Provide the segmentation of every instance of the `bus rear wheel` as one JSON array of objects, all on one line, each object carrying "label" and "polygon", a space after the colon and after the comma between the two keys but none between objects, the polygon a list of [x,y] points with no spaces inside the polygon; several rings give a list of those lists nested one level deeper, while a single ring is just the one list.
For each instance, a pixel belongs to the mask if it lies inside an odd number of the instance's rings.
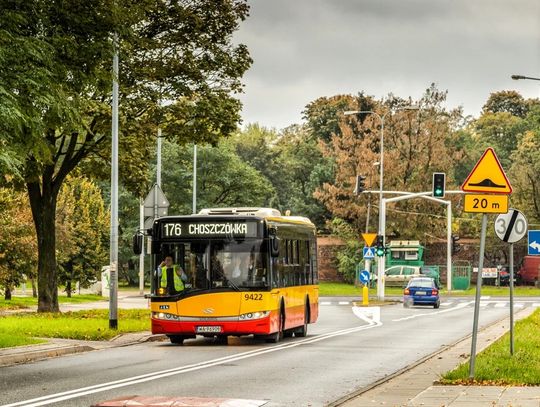
[{"label": "bus rear wheel", "polygon": [[304,321],[303,325],[296,329],[295,332],[295,337],[306,337],[307,335],[308,326],[309,320],[309,303],[306,303],[304,319]]}]

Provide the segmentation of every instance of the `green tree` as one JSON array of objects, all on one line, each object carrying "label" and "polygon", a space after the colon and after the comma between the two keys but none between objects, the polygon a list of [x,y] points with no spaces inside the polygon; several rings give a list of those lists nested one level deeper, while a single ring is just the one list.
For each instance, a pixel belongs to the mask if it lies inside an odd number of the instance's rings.
[{"label": "green tree", "polygon": [[[295,125],[284,129],[275,145],[275,149],[279,154],[277,161],[279,169],[272,180],[277,189],[281,211],[290,210],[293,215],[307,216],[320,229],[325,228],[326,221],[330,218],[330,213],[314,196],[315,192],[323,183],[332,181],[334,172],[333,160],[323,156],[319,141],[314,138],[306,126]],[[281,180],[278,184],[273,180]]]},{"label": "green tree", "polygon": [[[432,85],[418,101],[405,100],[393,96],[380,104],[376,112],[382,117],[385,113],[384,142],[384,190],[391,190],[415,192],[431,190],[431,173],[436,172],[446,172],[448,188],[456,184],[453,171],[455,159],[462,153],[453,142],[454,129],[461,120],[461,111],[445,111],[442,106],[446,98],[446,92],[440,92]],[[331,142],[323,148],[325,156],[335,159],[335,178],[332,182],[326,183],[317,191],[317,198],[326,205],[333,215],[349,222],[358,230],[363,230],[366,222],[369,193],[356,198],[353,193],[356,175],[366,175],[368,189],[377,190],[379,177],[374,164],[380,160],[380,149],[381,120],[372,114],[364,116],[359,114],[352,123],[344,120],[341,125],[341,131],[333,136]],[[398,237],[423,238],[425,233],[433,234],[440,230],[444,217],[442,208],[434,207],[433,203],[418,199],[399,202],[387,205],[387,235]],[[400,110],[400,107],[416,104],[422,108],[418,111]]]},{"label": "green tree", "polygon": [[530,223],[536,222],[540,222],[540,179],[538,175],[540,172],[540,103],[532,107],[526,118],[525,124],[527,130],[519,142],[515,151],[513,151],[511,158],[512,165],[509,169],[509,179],[513,189],[512,199],[513,205],[527,214]]},{"label": "green tree", "polygon": [[102,266],[107,262],[108,254],[109,220],[110,216],[105,209],[101,191],[93,182],[83,177],[74,177],[68,176],[59,195],[58,202],[59,210],[57,214],[57,236],[57,240],[59,271],[58,276],[61,283],[65,285],[68,297],[74,290],[73,283],[79,283],[80,287],[86,288],[96,281]]},{"label": "green tree", "polygon": [[37,262],[37,242],[30,209],[27,197],[22,192],[18,192],[8,188],[0,188],[0,286],[4,291],[5,300],[11,299],[11,292],[14,287],[25,281],[25,278],[33,279],[35,275]]},{"label": "green tree", "polygon": [[[213,207],[266,206],[275,193],[273,186],[259,171],[248,164],[237,155],[233,145],[224,139],[214,147],[210,146],[198,146],[197,175],[197,209]],[[192,214],[193,162],[193,153],[192,146],[180,146],[165,142],[163,151],[162,168],[162,188],[171,203],[169,214]]]},{"label": "green tree", "polygon": [[522,95],[517,92],[518,91],[510,91],[492,92],[483,107],[483,113],[500,113],[505,112],[517,117],[524,118],[529,110],[528,102],[524,99]]},{"label": "green tree", "polygon": [[88,167],[97,172],[106,165],[110,142],[110,123],[111,65],[113,50],[113,32],[118,35],[121,66],[121,148],[128,146],[121,159],[123,166],[121,172],[129,186],[140,191],[144,183],[132,181],[145,175],[144,163],[148,144],[159,125],[175,141],[213,142],[234,130],[239,119],[240,102],[230,94],[241,90],[240,78],[251,63],[246,47],[232,43],[232,35],[249,11],[244,0],[175,2],[145,0],[141,1],[69,0],[6,0],[3,4],[0,16],[0,62],[3,68],[0,72],[0,139],[14,151],[24,151],[22,172],[30,200],[38,241],[38,311],[58,311],[55,228],[55,219],[58,195],[66,178],[85,158],[92,157],[95,161]]},{"label": "green tree", "polygon": [[[330,97],[321,97],[308,104],[303,112],[305,120],[310,132],[317,140],[321,140],[327,143],[331,141],[332,136],[341,132],[341,123],[349,120],[342,115],[346,111],[368,111],[375,110],[377,104],[371,96],[367,96],[361,93],[357,96],[347,95],[338,95]],[[353,116],[349,117],[352,121]]]}]

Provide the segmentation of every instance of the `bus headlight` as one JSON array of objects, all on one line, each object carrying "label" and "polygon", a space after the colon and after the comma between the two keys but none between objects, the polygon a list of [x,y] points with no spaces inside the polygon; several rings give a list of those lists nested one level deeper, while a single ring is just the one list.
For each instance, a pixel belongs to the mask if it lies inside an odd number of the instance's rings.
[{"label": "bus headlight", "polygon": [[256,312],[241,314],[239,317],[240,320],[252,320],[259,319],[267,317],[270,313],[270,311],[259,311],[261,312]]},{"label": "bus headlight", "polygon": [[176,315],[167,313],[159,312],[153,312],[152,315],[152,317],[156,319],[167,320],[179,320],[182,318],[181,317]]}]

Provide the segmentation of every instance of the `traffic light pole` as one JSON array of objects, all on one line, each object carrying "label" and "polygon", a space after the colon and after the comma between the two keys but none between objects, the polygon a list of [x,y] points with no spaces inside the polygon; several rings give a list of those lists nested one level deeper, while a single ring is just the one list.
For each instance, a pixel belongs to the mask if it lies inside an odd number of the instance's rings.
[{"label": "traffic light pole", "polygon": [[[398,191],[388,191],[402,196],[392,197],[394,198],[383,198],[381,201],[381,206],[379,209],[381,215],[379,218],[379,233],[384,240],[386,224],[386,204],[389,203],[415,198],[422,198],[434,201],[442,204],[447,205],[447,290],[451,292],[452,284],[451,261],[451,226],[452,222],[451,201],[447,201],[437,198],[431,196],[432,192],[431,191],[415,193],[410,193]],[[385,268],[385,261],[386,255],[383,251],[383,255],[378,257],[377,282],[377,299],[384,302],[385,294],[384,274]],[[462,191],[446,191],[447,194],[462,194]],[[367,193],[372,191],[363,191]]]}]

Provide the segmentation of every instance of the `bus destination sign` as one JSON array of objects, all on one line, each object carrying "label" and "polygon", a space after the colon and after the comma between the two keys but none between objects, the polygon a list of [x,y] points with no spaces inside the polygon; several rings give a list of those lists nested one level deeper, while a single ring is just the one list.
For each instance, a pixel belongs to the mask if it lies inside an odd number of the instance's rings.
[{"label": "bus destination sign", "polygon": [[257,223],[253,222],[221,221],[216,222],[171,222],[162,224],[162,237],[165,238],[210,237],[257,237]]}]

